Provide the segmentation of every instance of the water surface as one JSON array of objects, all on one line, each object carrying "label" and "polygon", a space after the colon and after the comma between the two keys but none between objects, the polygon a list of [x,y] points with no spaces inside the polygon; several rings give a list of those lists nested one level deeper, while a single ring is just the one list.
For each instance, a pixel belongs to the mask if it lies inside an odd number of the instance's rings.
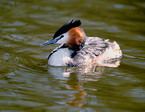
[{"label": "water surface", "polygon": [[[145,60],[140,58],[145,58],[145,2],[142,0],[123,0],[119,1],[115,0],[95,0],[97,1],[89,0],[60,0],[62,1],[54,0],[27,1],[19,0],[14,0],[8,1],[4,0],[0,0],[0,111],[5,112],[25,112],[30,111],[47,112],[52,111],[61,112],[144,112],[145,108]],[[80,19],[82,22],[82,26],[88,36],[98,36],[111,41],[116,41],[120,44],[123,54],[139,58],[133,58],[124,56],[121,61],[120,66],[116,68],[102,67],[98,67],[94,70],[89,71],[85,69],[72,67],[52,67],[47,65],[47,56],[58,45],[54,45],[42,47],[38,46],[52,37],[56,30],[66,22],[68,22],[72,19]]]}]

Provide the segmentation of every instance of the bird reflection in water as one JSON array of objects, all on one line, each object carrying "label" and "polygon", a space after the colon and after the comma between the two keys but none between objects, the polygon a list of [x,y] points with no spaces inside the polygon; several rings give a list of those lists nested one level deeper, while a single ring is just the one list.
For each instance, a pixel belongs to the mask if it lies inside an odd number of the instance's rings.
[{"label": "bird reflection in water", "polygon": [[68,102],[67,104],[72,106],[81,107],[83,105],[84,97],[86,94],[86,93],[83,89],[83,85],[79,79],[77,75],[78,74],[72,73],[71,73],[68,81],[66,81],[66,83],[69,87],[70,89],[78,91],[78,92],[72,95],[74,97],[73,100]]},{"label": "bird reflection in water", "polygon": [[[101,77],[102,75],[105,71],[106,67],[102,66],[104,65],[95,67],[92,65],[90,65],[86,67],[56,67],[48,66],[48,72],[52,75],[57,79],[64,80],[66,80],[65,83],[69,89],[77,91],[77,93],[74,93],[72,94],[73,98],[71,101],[68,101],[65,103],[71,106],[74,106],[79,107],[83,106],[83,105],[85,101],[85,95],[87,95],[88,94],[84,91],[86,90],[90,90],[90,88],[84,88],[83,86],[84,82],[89,81],[98,81]],[[106,66],[111,67],[118,67],[120,64],[120,60],[117,61],[109,63],[105,63]],[[94,91],[94,90],[96,91],[97,89],[92,90]]]}]

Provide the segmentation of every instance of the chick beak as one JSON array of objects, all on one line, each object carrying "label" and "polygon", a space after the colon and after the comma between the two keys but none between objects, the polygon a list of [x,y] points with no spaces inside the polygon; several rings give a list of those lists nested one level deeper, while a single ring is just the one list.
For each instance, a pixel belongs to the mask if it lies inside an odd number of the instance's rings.
[{"label": "chick beak", "polygon": [[47,41],[42,44],[39,45],[42,46],[43,46],[55,43],[55,40],[53,38]]}]

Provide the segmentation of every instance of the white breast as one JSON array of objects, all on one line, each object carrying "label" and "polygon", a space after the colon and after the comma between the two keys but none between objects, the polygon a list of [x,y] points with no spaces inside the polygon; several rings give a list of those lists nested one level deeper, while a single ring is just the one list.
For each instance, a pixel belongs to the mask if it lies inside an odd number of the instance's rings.
[{"label": "white breast", "polygon": [[48,64],[54,66],[68,66],[66,65],[72,62],[72,58],[71,57],[72,51],[67,48],[63,48],[59,49],[50,56],[48,60]]}]

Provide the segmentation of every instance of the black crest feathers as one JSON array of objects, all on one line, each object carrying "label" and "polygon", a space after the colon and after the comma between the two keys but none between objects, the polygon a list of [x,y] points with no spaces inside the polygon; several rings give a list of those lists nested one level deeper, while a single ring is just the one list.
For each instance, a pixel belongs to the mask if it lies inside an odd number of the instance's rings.
[{"label": "black crest feathers", "polygon": [[74,20],[76,21],[72,20],[71,22],[65,24],[60,28],[56,31],[53,38],[55,38],[62,34],[67,32],[68,31],[72,28],[77,27],[81,25],[81,21],[79,20]]}]

